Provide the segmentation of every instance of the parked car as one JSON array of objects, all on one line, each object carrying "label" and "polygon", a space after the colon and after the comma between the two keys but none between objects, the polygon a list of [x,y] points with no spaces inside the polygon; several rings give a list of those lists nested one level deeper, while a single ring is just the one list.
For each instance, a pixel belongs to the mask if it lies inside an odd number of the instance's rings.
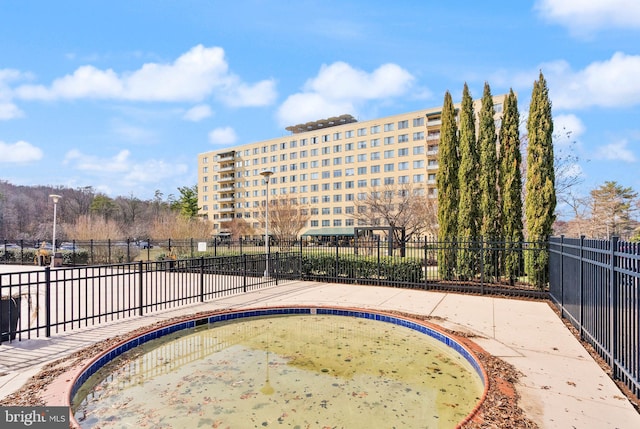
[{"label": "parked car", "polygon": [[20,250],[21,248],[20,246],[14,243],[8,243],[4,244],[0,244],[0,251],[16,250]]},{"label": "parked car", "polygon": [[136,242],[136,246],[141,249],[148,249],[152,248],[152,245],[148,242],[150,241],[142,240],[141,240]]},{"label": "parked car", "polygon": [[63,242],[57,247],[61,250],[71,251],[76,252],[81,250],[75,243],[69,242]]}]

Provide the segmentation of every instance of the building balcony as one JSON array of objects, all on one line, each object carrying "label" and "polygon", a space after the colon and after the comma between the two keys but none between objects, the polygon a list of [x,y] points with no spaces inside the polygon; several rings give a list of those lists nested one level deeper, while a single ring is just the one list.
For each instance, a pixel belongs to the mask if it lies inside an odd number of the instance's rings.
[{"label": "building balcony", "polygon": [[230,175],[226,176],[223,176],[219,177],[218,182],[220,183],[224,182],[228,182],[235,181],[235,177]]},{"label": "building balcony", "polygon": [[218,160],[219,163],[234,161],[235,159],[235,158],[234,154],[224,154],[226,155],[221,155],[219,159]]},{"label": "building balcony", "polygon": [[218,219],[218,222],[223,223],[229,222],[233,220],[235,218],[231,217],[224,217],[226,218],[222,218]]},{"label": "building balcony", "polygon": [[233,207],[222,207],[224,208],[220,208],[218,211],[222,213],[230,213],[235,211],[235,208]]},{"label": "building balcony", "polygon": [[439,126],[442,124],[442,120],[440,119],[435,119],[431,120],[431,119],[427,121],[427,127],[438,126]]},{"label": "building balcony", "polygon": [[223,198],[220,198],[216,201],[223,203],[228,202],[232,202],[236,199],[233,197],[227,197]]},{"label": "building balcony", "polygon": [[219,193],[229,192],[233,192],[235,189],[234,185],[232,184],[228,184],[220,187],[218,190]]},{"label": "building balcony", "polygon": [[440,139],[440,134],[428,134],[426,138],[427,141],[432,141],[436,140],[436,141]]},{"label": "building balcony", "polygon": [[231,166],[226,166],[219,168],[218,172],[220,173],[227,172],[231,172],[235,170],[235,166],[233,165],[229,165]]},{"label": "building balcony", "polygon": [[427,150],[427,155],[429,155],[433,156],[438,154],[438,150],[437,149],[435,150]]},{"label": "building balcony", "polygon": [[436,170],[438,169],[438,165],[437,164],[435,165],[427,165],[427,170]]}]

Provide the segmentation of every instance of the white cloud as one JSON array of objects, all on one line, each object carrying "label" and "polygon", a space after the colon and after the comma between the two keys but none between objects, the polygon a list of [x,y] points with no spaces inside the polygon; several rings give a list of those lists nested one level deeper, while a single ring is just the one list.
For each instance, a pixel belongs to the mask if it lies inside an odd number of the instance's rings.
[{"label": "white cloud", "polygon": [[208,117],[212,116],[213,113],[209,105],[201,104],[196,106],[195,106],[185,112],[183,116],[183,119],[194,122],[197,122]]},{"label": "white cloud", "polygon": [[343,114],[355,114],[355,109],[354,104],[345,100],[330,100],[317,93],[299,93],[288,97],[278,110],[279,125],[286,126],[296,125],[314,120],[336,116]]},{"label": "white cloud", "polygon": [[303,92],[291,95],[280,107],[277,114],[279,121],[282,126],[292,125],[343,114],[356,114],[357,104],[367,100],[382,100],[403,95],[408,93],[414,82],[414,78],[409,72],[394,64],[385,64],[370,73],[356,69],[344,62],[337,62],[330,65],[323,65],[317,76],[307,81],[304,86]]},{"label": "white cloud", "polygon": [[617,161],[621,161],[625,162],[630,163],[636,162],[637,159],[635,155],[628,147],[628,140],[622,140],[601,147],[597,150],[595,154],[595,158],[599,159]]},{"label": "white cloud", "polygon": [[74,169],[82,171],[92,176],[99,178],[109,185],[96,185],[99,186],[108,187],[110,193],[115,189],[128,189],[141,187],[155,183],[160,184],[168,178],[174,177],[184,174],[188,171],[188,166],[181,163],[166,162],[162,160],[151,159],[139,162],[132,160],[130,151],[124,149],[108,159],[85,154],[76,149],[67,152],[63,163]]},{"label": "white cloud", "polygon": [[43,158],[43,153],[41,149],[25,141],[21,141],[11,144],[0,141],[0,152],[2,155],[0,158],[0,163],[25,163],[37,161]]},{"label": "white cloud", "polygon": [[317,77],[309,80],[305,85],[305,91],[317,93],[331,99],[377,99],[396,96],[406,93],[413,81],[413,76],[405,70],[394,64],[384,64],[371,73],[355,69],[345,62],[337,62],[328,66],[323,64]]},{"label": "white cloud", "polygon": [[636,0],[537,0],[535,8],[543,18],[567,27],[575,34],[581,36],[587,36],[590,31],[595,29],[616,27],[629,28],[640,28],[640,3]]},{"label": "white cloud", "polygon": [[113,132],[118,135],[121,139],[137,144],[153,144],[158,141],[158,137],[154,131],[144,128],[124,123],[116,120],[113,125]]},{"label": "white cloud", "polygon": [[18,118],[23,117],[24,113],[14,104],[10,102],[0,102],[0,120],[6,120]]},{"label": "white cloud", "polygon": [[217,128],[209,132],[208,136],[211,143],[217,145],[230,145],[234,144],[237,140],[237,136],[233,128],[229,127],[220,127],[222,128]]},{"label": "white cloud", "polygon": [[554,123],[554,144],[564,147],[571,145],[571,143],[579,141],[580,137],[585,132],[585,127],[580,118],[572,114],[562,114],[558,115],[554,115],[553,121]]},{"label": "white cloud", "polygon": [[592,63],[582,70],[574,72],[566,61],[560,61],[543,65],[542,69],[549,86],[554,108],[563,109],[574,109],[587,108],[592,106],[609,107],[628,107],[640,104],[640,55],[628,55],[617,51],[610,59]]},{"label": "white cloud", "polygon": [[198,44],[169,64],[147,63],[137,70],[119,74],[112,69],[102,70],[90,65],[81,66],[74,73],[54,80],[49,87],[42,85],[21,85],[14,90],[16,96],[23,99],[41,99],[45,100],[90,98],[141,101],[199,101],[211,95],[216,95],[224,101],[228,101],[228,95],[237,93],[244,95],[233,99],[233,106],[249,106],[271,104],[275,98],[275,83],[271,80],[265,80],[252,85],[246,84],[237,76],[229,72],[229,68],[224,56],[224,49],[217,47],[208,48]]}]

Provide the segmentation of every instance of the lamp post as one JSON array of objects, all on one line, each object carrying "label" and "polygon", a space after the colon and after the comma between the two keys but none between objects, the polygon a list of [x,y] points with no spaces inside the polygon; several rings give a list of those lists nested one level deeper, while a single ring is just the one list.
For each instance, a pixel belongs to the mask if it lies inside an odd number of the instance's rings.
[{"label": "lamp post", "polygon": [[269,237],[268,233],[269,217],[269,182],[270,176],[275,173],[271,170],[266,169],[259,173],[265,178],[266,184],[266,196],[265,219],[265,254],[266,260],[264,276],[265,278],[269,278]]},{"label": "lamp post", "polygon": [[54,267],[55,262],[56,240],[56,228],[57,208],[57,204],[61,196],[56,194],[50,194],[49,197],[52,198],[54,205],[53,228],[52,245],[51,266]]}]

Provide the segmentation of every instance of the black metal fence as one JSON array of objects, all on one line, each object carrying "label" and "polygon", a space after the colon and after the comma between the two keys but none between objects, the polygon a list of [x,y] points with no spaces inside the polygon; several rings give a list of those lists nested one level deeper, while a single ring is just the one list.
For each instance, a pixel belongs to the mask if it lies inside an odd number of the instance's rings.
[{"label": "black metal fence", "polygon": [[610,240],[599,240],[580,238],[552,237],[550,241],[550,297],[560,310],[563,317],[567,318],[580,333],[580,338],[592,345],[597,352],[605,359],[611,368],[613,377],[623,382],[636,396],[640,396],[640,244],[620,241],[615,236]]},{"label": "black metal fence", "polygon": [[160,261],[156,262],[140,262],[97,266],[50,269],[4,273],[0,275],[1,304],[0,309],[0,342],[50,336],[51,334],[124,318],[161,311],[175,307],[206,301],[217,297],[244,292],[274,285],[289,278],[298,278],[299,255],[274,253],[267,259],[264,254]]}]

